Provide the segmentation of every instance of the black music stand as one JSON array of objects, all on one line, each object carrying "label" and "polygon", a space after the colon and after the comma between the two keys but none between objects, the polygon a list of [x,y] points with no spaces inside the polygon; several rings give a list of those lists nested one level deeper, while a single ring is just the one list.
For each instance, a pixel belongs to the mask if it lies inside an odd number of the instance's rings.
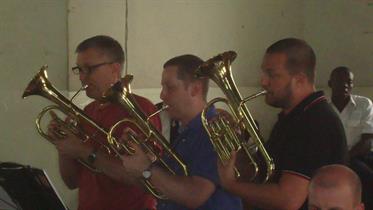
[{"label": "black music stand", "polygon": [[[7,194],[0,195],[0,199],[1,209],[8,205],[5,209],[38,210],[68,210],[56,192],[47,175],[44,171],[39,169],[21,165],[16,163],[4,162],[6,163],[0,163],[0,186],[4,189]],[[10,197],[11,201],[8,201]]]}]

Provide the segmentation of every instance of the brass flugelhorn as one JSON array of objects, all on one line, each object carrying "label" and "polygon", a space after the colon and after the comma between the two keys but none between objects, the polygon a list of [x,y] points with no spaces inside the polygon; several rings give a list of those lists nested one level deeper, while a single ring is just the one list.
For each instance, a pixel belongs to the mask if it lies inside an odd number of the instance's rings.
[{"label": "brass flugelhorn", "polygon": [[[269,155],[263,144],[263,141],[258,128],[248,109],[245,104],[248,101],[261,95],[267,94],[264,90],[242,100],[242,98],[232,76],[231,65],[237,55],[234,51],[227,51],[212,58],[203,63],[196,71],[196,76],[209,78],[213,80],[223,92],[226,98],[215,98],[208,103],[203,111],[201,116],[203,124],[218,155],[221,160],[226,160],[230,158],[230,152],[242,149],[249,159],[254,171],[250,179],[258,182],[266,182],[271,176],[275,168],[273,160]],[[221,102],[227,105],[232,113],[233,124],[223,116],[219,116],[214,120],[209,120],[206,115],[208,109],[217,102]],[[264,160],[266,167],[260,167],[263,165],[258,159]],[[244,135],[246,133],[250,134],[250,141],[248,141],[248,137]],[[236,167],[236,176],[241,175]],[[262,177],[258,177],[258,173],[262,173]]]},{"label": "brass flugelhorn", "polygon": [[[122,123],[132,124],[140,130],[143,135],[143,139],[136,139],[141,137],[130,136],[130,139],[140,145],[153,155],[170,173],[175,174],[174,170],[161,158],[164,156],[168,156],[176,162],[182,171],[184,175],[188,175],[187,167],[180,157],[172,149],[168,142],[165,138],[153,125],[149,120],[158,113],[163,110],[161,109],[154,113],[148,116],[146,116],[140,107],[137,103],[131,90],[130,85],[132,78],[123,82],[118,82],[111,87],[104,95],[104,100],[108,100],[112,103],[116,103],[121,105],[128,112],[131,117],[118,122],[111,129],[109,137],[108,135],[108,140],[112,147],[117,147],[116,142],[111,140],[111,133],[116,127]],[[147,180],[144,180],[145,185],[150,192],[156,197],[160,199],[166,199],[166,197],[157,191],[153,185]],[[149,145],[153,145],[153,143],[159,144],[163,150],[161,155],[156,151]]]},{"label": "brass flugelhorn", "polygon": [[[78,107],[71,101],[80,91],[84,89],[83,87],[74,95],[72,99],[68,99],[59,92],[51,83],[48,79],[47,72],[47,65],[43,65],[40,70],[29,83],[24,92],[21,98],[25,98],[32,95],[38,95],[43,97],[55,103],[55,105],[51,105],[44,108],[42,110],[38,115],[35,122],[38,133],[45,138],[49,140],[52,140],[50,136],[43,131],[41,124],[42,119],[46,113],[51,113],[52,117],[56,120],[58,124],[63,126],[70,130],[73,133],[78,136],[84,141],[91,139],[100,145],[100,147],[107,151],[109,154],[113,151],[101,142],[95,140],[85,133],[78,125],[80,123],[85,123],[91,126],[96,129],[95,136],[100,135],[105,137],[108,135],[107,131],[98,125]],[[58,110],[65,114],[69,117],[68,121],[63,120],[59,118],[52,112],[50,112],[54,110]],[[93,171],[99,172],[101,171],[90,165],[86,162],[82,160],[78,160],[80,163]],[[65,135],[62,132],[61,135]]]}]

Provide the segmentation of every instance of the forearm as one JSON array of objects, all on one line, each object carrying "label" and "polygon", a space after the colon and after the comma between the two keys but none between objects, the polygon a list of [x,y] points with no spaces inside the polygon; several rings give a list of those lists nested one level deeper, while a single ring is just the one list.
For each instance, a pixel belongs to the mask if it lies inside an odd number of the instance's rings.
[{"label": "forearm", "polygon": [[201,177],[189,176],[182,176],[172,175],[168,172],[158,167],[154,167],[152,170],[152,176],[150,180],[152,184],[154,184],[158,191],[159,191],[171,200],[188,208],[194,209],[204,204],[214,191],[215,187],[213,183]]},{"label": "forearm", "polygon": [[76,160],[65,156],[59,155],[59,168],[61,176],[66,186],[70,189],[74,189],[78,187],[79,171],[79,166]]},{"label": "forearm", "polygon": [[280,185],[276,184],[257,184],[245,182],[246,183],[240,182],[236,182],[230,186],[227,190],[232,193],[240,197],[244,200],[250,205],[263,209],[272,210],[282,210],[282,209],[286,210],[299,209],[300,205],[292,201],[292,196],[287,196],[289,195],[283,193]]},{"label": "forearm", "polygon": [[[105,152],[101,150],[97,150],[99,151],[96,151],[96,158],[93,163],[92,166],[96,169],[110,178],[116,181],[121,183],[131,185],[139,183],[136,181],[130,176],[126,173],[121,163],[120,159],[109,155]],[[93,152],[93,148],[87,148],[83,150],[82,151],[80,155],[80,159],[86,161],[84,162],[88,162],[88,158],[91,153]]]},{"label": "forearm", "polygon": [[363,142],[360,142],[358,143],[352,147],[348,153],[349,153],[349,157],[352,158],[360,156],[364,156],[364,155],[369,153],[370,149],[367,148],[369,148],[368,145]]},{"label": "forearm", "polygon": [[367,154],[370,152],[371,146],[373,139],[373,134],[362,134],[361,139],[361,140],[350,149],[349,154],[351,158],[353,157],[366,155]]}]

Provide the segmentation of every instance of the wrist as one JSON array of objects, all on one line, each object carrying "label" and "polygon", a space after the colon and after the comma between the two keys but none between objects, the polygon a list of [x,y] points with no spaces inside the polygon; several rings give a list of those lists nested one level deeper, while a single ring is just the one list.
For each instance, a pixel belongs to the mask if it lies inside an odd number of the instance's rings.
[{"label": "wrist", "polygon": [[92,165],[96,162],[98,151],[96,148],[92,148],[89,153],[86,157],[87,161],[88,164]]},{"label": "wrist", "polygon": [[155,162],[151,162],[149,166],[142,171],[142,178],[146,179],[144,180],[149,180],[151,178],[152,174],[152,169],[154,168]]},{"label": "wrist", "polygon": [[228,191],[232,192],[236,188],[235,186],[237,182],[236,180],[229,180],[229,181],[222,183],[221,182],[222,187]]}]

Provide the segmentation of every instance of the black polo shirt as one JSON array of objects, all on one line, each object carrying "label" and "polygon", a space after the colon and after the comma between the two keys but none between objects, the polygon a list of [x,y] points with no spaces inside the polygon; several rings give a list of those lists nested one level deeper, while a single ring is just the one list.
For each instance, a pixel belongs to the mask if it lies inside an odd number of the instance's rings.
[{"label": "black polo shirt", "polygon": [[[327,101],[322,91],[313,93],[306,98],[289,113],[286,115],[280,113],[277,123],[275,124],[267,144],[268,151],[275,163],[276,171],[272,181],[277,183],[280,178],[282,172],[292,173],[308,179],[310,179],[315,170],[324,165],[341,163],[345,163],[347,154],[346,139],[343,126],[339,118]],[[306,209],[304,204],[301,209]]]}]

